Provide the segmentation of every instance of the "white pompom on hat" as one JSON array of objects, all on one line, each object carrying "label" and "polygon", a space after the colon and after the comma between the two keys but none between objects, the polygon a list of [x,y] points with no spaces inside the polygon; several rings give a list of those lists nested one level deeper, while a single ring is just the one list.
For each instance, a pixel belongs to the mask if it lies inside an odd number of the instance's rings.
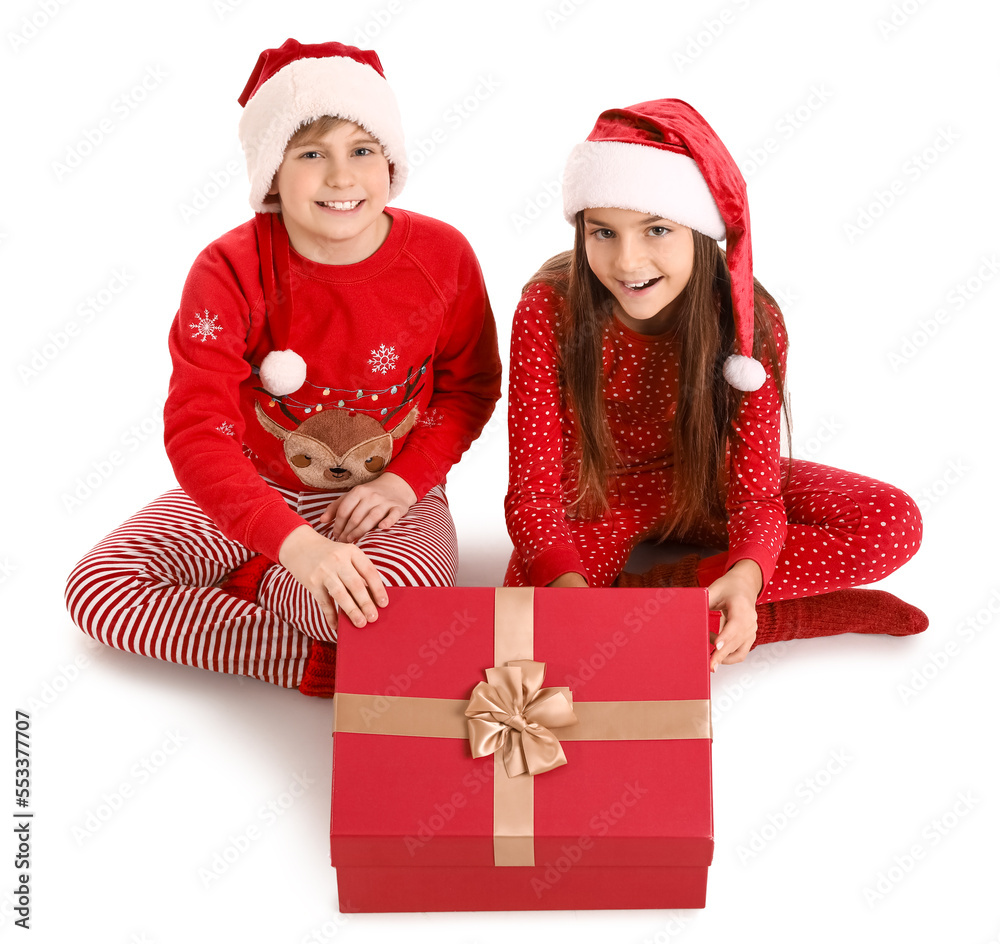
[{"label": "white pompom on hat", "polygon": [[579,211],[590,208],[609,207],[653,213],[719,240],[725,239],[738,352],[726,359],[723,371],[727,383],[744,392],[761,388],[767,376],[762,364],[753,358],[754,298],[749,213],[745,182],[731,154],[702,116],[687,103],[676,99],[661,99],[603,112],[588,138],[573,149],[567,163],[563,181],[564,216],[571,224]]},{"label": "white pompom on hat", "polygon": [[287,143],[298,128],[325,115],[347,119],[364,128],[378,140],[391,167],[390,202],[402,191],[408,171],[402,123],[395,97],[386,80],[376,52],[334,42],[306,45],[289,38],[280,48],[263,50],[238,102],[245,108],[239,124],[239,137],[245,153],[251,186],[250,202],[255,212],[279,212],[278,203],[264,201],[283,158]]}]

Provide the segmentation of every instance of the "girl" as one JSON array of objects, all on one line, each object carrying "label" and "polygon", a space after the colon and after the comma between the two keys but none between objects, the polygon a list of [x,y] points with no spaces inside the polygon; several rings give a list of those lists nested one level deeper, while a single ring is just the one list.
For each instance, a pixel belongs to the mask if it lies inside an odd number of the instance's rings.
[{"label": "girl", "polygon": [[[779,458],[780,416],[788,413],[784,381],[786,336],[778,305],[753,276],[746,186],[729,152],[699,113],[681,100],[665,99],[603,112],[588,139],[572,151],[563,182],[565,216],[575,227],[574,249],[549,260],[524,289],[512,331],[509,404],[510,476],[505,508],[514,550],[505,579],[506,585],[567,586],[703,586],[709,590],[709,605],[723,614],[710,665],[739,662],[760,642],[854,631],[907,635],[927,628],[925,614],[882,591],[844,589],[883,578],[915,554],[921,539],[921,515],[909,496],[884,483],[810,462]],[[729,549],[701,560],[697,554],[638,575],[621,571],[639,541],[666,538]]]}]

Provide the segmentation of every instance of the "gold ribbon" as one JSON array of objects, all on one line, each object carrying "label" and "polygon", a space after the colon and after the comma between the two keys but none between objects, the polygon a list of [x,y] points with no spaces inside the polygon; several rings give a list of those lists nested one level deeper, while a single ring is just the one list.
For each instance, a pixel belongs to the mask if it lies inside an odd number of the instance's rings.
[{"label": "gold ribbon", "polygon": [[[334,697],[335,732],[470,740],[475,757],[494,752],[494,860],[496,866],[534,866],[533,773],[547,771],[567,762],[558,739],[546,728],[559,727],[561,740],[651,740],[711,738],[710,703],[707,699],[575,703],[568,688],[540,688],[545,664],[533,661],[533,588],[499,588],[495,592],[494,668],[486,670],[487,683],[479,682],[470,700],[380,696],[337,692]],[[527,731],[532,724],[539,726],[551,740],[536,731]],[[475,703],[477,718],[466,717]],[[473,721],[477,721],[475,739],[471,730]],[[564,696],[564,702],[547,692]]]},{"label": "gold ribbon", "polygon": [[549,771],[566,763],[565,755],[557,737],[549,729],[564,727],[578,723],[572,704],[572,694],[568,688],[541,688],[546,664],[527,660],[519,660],[486,670],[487,681],[476,685],[465,712],[468,719],[469,741],[473,757],[477,758],[498,752],[502,753],[506,776],[514,777],[526,774],[533,776]]}]

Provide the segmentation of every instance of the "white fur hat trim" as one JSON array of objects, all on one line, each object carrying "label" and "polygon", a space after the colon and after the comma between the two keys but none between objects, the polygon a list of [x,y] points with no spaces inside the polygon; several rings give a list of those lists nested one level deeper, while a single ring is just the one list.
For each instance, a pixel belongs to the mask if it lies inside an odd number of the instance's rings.
[{"label": "white fur hat trim", "polygon": [[710,191],[695,161],[688,156],[652,146],[610,141],[584,141],[575,146],[567,162],[563,182],[564,216],[571,224],[577,212],[587,208],[612,207],[654,214],[691,228],[717,240],[725,239],[725,225]]}]

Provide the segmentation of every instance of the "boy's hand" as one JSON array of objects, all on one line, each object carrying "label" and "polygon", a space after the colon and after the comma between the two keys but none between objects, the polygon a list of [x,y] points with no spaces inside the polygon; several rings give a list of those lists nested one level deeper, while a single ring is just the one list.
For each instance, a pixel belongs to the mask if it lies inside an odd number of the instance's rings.
[{"label": "boy's hand", "polygon": [[279,552],[279,561],[310,593],[318,602],[330,627],[336,626],[336,603],[358,628],[378,619],[377,606],[387,606],[388,598],[384,584],[375,566],[363,552],[353,545],[335,542],[324,537],[308,526],[304,525],[293,530],[283,542]]},{"label": "boy's hand", "polygon": [[354,542],[375,527],[385,530],[393,526],[409,509],[416,501],[416,496],[409,484],[399,476],[388,471],[372,481],[355,487],[331,502],[320,518],[321,524],[334,523],[332,532],[334,540],[346,543]]},{"label": "boy's hand", "polygon": [[721,611],[720,630],[718,634],[711,634],[710,639],[714,644],[710,662],[710,671],[715,672],[719,663],[729,664],[743,661],[755,640],[757,628],[756,611],[756,600],[762,586],[763,579],[759,565],[748,559],[739,561],[725,574],[709,586],[709,609]]}]

